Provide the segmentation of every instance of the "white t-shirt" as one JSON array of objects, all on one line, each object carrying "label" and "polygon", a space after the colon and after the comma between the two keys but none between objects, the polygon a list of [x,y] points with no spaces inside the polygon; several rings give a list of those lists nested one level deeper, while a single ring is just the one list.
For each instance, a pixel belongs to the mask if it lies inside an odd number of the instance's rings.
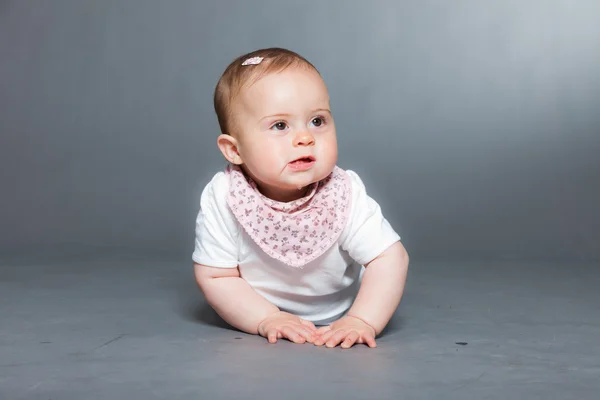
[{"label": "white t-shirt", "polygon": [[291,267],[269,256],[254,242],[237,221],[227,204],[228,178],[224,172],[219,172],[203,190],[196,225],[195,249],[192,258],[196,263],[219,268],[239,268],[240,274],[258,293],[279,308],[320,325],[327,324],[340,317],[350,308],[359,288],[363,267],[401,238],[383,216],[379,205],[367,195],[364,185],[356,173],[348,170],[352,186],[352,198],[350,214],[345,228],[335,245],[318,258],[300,268]]}]

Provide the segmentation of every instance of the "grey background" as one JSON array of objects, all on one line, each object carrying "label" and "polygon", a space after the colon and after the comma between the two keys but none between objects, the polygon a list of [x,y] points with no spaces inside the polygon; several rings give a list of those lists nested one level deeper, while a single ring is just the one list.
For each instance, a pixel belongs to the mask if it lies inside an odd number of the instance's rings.
[{"label": "grey background", "polygon": [[192,252],[194,220],[202,187],[225,164],[216,147],[217,124],[212,107],[212,89],[226,65],[238,55],[262,47],[283,46],[303,54],[319,68],[329,88],[339,136],[340,166],[360,172],[371,195],[380,202],[387,217],[400,233],[413,259],[600,260],[600,29],[600,4],[596,1],[311,1],[293,2],[267,1],[3,1],[0,6],[0,253],[46,258],[78,252],[173,253],[189,261]]},{"label": "grey background", "polygon": [[[325,398],[430,399],[598,399],[600,362],[600,208],[600,2],[591,0],[363,1],[316,1],[0,0],[0,399],[30,400],[69,399],[307,399],[307,391]],[[377,340],[378,348],[326,349],[283,341],[270,346],[264,338],[231,329],[204,301],[194,280],[191,265],[194,225],[201,189],[225,163],[216,147],[217,123],[212,107],[212,90],[225,66],[239,54],[268,45],[292,48],[316,64],[330,88],[338,132],[342,167],[357,170],[400,234],[411,256],[410,272],[400,308]]]}]

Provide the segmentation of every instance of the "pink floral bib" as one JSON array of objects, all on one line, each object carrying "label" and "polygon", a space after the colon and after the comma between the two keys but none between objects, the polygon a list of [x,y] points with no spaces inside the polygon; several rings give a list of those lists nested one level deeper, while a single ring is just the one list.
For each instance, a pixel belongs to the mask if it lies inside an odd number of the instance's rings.
[{"label": "pink floral bib", "polygon": [[349,177],[346,172],[336,166],[331,174],[323,180],[311,185],[308,194],[304,197],[288,203],[280,202],[267,198],[258,191],[256,183],[244,174],[238,166],[230,165],[226,171],[230,185],[227,202],[237,220],[252,239],[266,254],[290,266],[300,268],[323,254],[340,236],[346,224],[349,215],[351,196],[351,185]]}]

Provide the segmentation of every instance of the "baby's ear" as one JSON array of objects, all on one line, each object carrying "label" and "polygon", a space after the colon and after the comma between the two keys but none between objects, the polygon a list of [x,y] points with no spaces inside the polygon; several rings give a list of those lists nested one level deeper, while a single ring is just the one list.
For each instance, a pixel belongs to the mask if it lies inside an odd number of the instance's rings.
[{"label": "baby's ear", "polygon": [[238,151],[238,145],[237,141],[233,136],[222,134],[218,137],[217,144],[224,157],[231,163],[238,165],[242,164],[243,161]]}]

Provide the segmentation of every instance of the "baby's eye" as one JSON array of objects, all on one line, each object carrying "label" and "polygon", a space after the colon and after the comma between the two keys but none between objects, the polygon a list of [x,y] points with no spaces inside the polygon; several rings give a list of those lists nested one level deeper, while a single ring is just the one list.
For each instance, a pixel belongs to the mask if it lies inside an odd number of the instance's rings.
[{"label": "baby's eye", "polygon": [[319,127],[323,125],[325,123],[324,118],[320,117],[315,117],[311,122],[314,126]]},{"label": "baby's eye", "polygon": [[271,127],[271,129],[280,130],[284,130],[287,128],[287,124],[285,122],[281,121],[277,122]]}]

